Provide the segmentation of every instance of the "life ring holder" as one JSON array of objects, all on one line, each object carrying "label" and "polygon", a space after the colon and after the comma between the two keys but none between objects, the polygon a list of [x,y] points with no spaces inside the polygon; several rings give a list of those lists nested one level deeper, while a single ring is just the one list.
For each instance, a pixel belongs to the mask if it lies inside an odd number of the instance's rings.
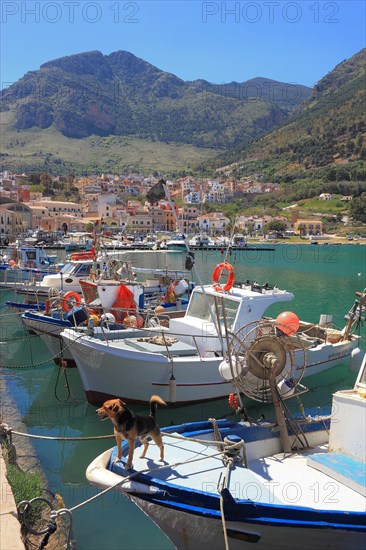
[{"label": "life ring holder", "polygon": [[[79,305],[81,302],[81,297],[78,293],[73,291],[68,291],[63,298],[62,303],[62,308],[65,313],[69,313],[73,307]],[[72,305],[69,304],[72,299]]]},{"label": "life ring holder", "polygon": [[[214,270],[212,276],[212,281],[214,290],[218,292],[227,292],[231,290],[234,284],[235,278],[235,274],[233,266],[228,263],[224,262],[217,265]],[[227,271],[227,283],[223,286],[219,283],[222,276],[222,271]]]}]

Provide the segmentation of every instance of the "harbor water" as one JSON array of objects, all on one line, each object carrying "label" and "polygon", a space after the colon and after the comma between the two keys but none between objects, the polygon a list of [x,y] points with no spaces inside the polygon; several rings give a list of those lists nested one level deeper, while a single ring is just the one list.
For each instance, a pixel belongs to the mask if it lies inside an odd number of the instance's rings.
[{"label": "harbor water", "polygon": [[[50,358],[50,353],[38,337],[26,335],[19,317],[4,306],[5,301],[14,299],[13,291],[1,290],[0,345],[1,378],[8,392],[2,395],[1,416],[13,429],[17,429],[10,421],[16,408],[28,433],[64,438],[113,434],[112,423],[98,420],[94,407],[87,403],[77,369],[69,369],[62,374]],[[290,291],[296,298],[287,304],[285,309],[293,311],[304,321],[318,322],[321,314],[333,315],[333,324],[339,327],[345,326],[344,316],[355,302],[355,291],[362,291],[366,286],[366,245],[284,245],[274,244],[272,250],[243,250],[234,252],[226,258],[234,267],[237,280],[243,282],[249,279],[260,284],[268,283]],[[173,546],[156,526],[123,495],[111,491],[103,496],[75,510],[72,515],[72,529],[76,547],[80,550],[115,550],[123,548],[127,550],[169,550]],[[112,438],[89,441],[65,441],[33,439],[33,444],[51,491],[62,495],[66,508],[72,508],[100,491],[89,485],[85,477],[85,469],[94,457],[115,444]],[[331,403],[333,391],[353,386],[356,375],[343,364],[331,371],[318,375],[316,387],[301,397],[304,407],[320,413]],[[164,426],[209,418],[235,417],[225,398],[217,401],[182,407],[158,408],[158,419],[160,426]],[[126,258],[139,267],[168,267],[172,269],[184,269],[185,254],[178,252],[157,253],[151,252],[131,253]],[[203,283],[210,283],[213,268],[224,259],[220,251],[196,251],[195,256],[195,267]],[[268,418],[271,412],[260,404],[245,400],[249,415],[256,420],[263,412]],[[285,307],[279,304],[266,311],[271,315],[278,315]],[[147,406],[133,405],[132,409],[139,413],[147,413]],[[362,346],[365,350],[365,327],[361,327]],[[15,435],[13,439],[16,446],[19,439]],[[295,413],[297,405],[292,404]]]}]

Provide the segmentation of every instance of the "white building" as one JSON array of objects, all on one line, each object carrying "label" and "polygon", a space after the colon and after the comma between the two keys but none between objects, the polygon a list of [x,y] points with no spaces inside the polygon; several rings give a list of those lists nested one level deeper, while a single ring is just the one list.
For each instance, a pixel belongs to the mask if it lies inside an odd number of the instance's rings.
[{"label": "white building", "polygon": [[221,213],[213,212],[202,215],[197,218],[200,231],[211,234],[220,233],[220,234],[225,231],[225,229],[230,222],[229,218],[228,218]]},{"label": "white building", "polygon": [[98,213],[99,217],[113,217],[114,212],[116,203],[116,196],[113,194],[108,194],[110,193],[106,194],[103,194],[98,196],[99,201],[98,202]]},{"label": "white building", "polygon": [[184,203],[188,205],[189,204],[199,204],[201,199],[201,195],[200,192],[191,192],[184,196]]},{"label": "white building", "polygon": [[332,194],[328,193],[321,193],[319,196],[319,200],[324,200],[322,201],[331,200],[333,198]]}]

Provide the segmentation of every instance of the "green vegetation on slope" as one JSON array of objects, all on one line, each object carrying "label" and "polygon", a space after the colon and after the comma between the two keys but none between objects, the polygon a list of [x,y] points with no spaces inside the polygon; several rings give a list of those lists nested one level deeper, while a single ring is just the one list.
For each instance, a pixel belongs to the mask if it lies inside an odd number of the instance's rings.
[{"label": "green vegetation on slope", "polygon": [[189,145],[170,144],[128,136],[110,136],[106,137],[92,136],[83,139],[67,138],[53,127],[46,129],[33,128],[29,130],[19,131],[11,127],[15,116],[13,111],[0,113],[2,142],[1,164],[3,169],[25,172],[41,172],[48,171],[55,174],[67,174],[71,172],[77,174],[108,173],[118,173],[127,168],[146,171],[179,171],[183,169],[192,170],[204,159],[214,158],[218,151]]},{"label": "green vegetation on slope", "polygon": [[261,173],[270,181],[284,183],[289,187],[295,187],[303,180],[308,188],[317,182],[365,181],[366,177],[365,164],[366,159],[365,82],[365,49],[348,60],[343,62],[316,85],[310,97],[298,110],[285,125],[250,143],[221,157],[221,162],[235,162],[232,167],[238,175]]}]

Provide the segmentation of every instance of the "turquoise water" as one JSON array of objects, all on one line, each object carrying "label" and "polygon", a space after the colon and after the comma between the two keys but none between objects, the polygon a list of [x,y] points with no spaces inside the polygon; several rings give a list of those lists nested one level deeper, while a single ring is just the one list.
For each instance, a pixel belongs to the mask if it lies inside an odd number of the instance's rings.
[{"label": "turquoise water", "polygon": [[[0,360],[2,365],[43,365],[21,369],[1,369],[1,375],[7,385],[11,401],[2,400],[1,413],[4,421],[10,418],[15,402],[29,433],[62,437],[82,437],[112,433],[111,423],[99,421],[92,406],[86,402],[77,369],[67,370],[67,385],[64,376],[58,377],[58,368],[48,360],[49,352],[37,337],[25,337],[20,320],[1,306]],[[305,320],[317,322],[321,313],[332,314],[335,325],[344,326],[344,316],[353,304],[356,290],[361,291],[366,287],[366,247],[354,245],[329,246],[291,245],[274,245],[275,251],[242,251],[233,253],[227,260],[234,264],[237,280],[255,280],[259,283],[269,282],[294,293],[296,298],[285,306]],[[134,550],[169,550],[173,546],[150,520],[122,495],[112,492],[73,512],[73,533],[79,550],[111,550],[123,548]],[[34,446],[43,468],[51,490],[61,494],[69,509],[99,492],[85,480],[85,469],[93,458],[115,443],[111,440],[77,442],[64,442],[33,440]],[[323,373],[317,380],[317,387],[302,397],[304,404],[316,410],[331,403],[332,392],[354,385],[355,375],[342,364],[330,373]],[[161,426],[193,420],[204,420],[210,417],[226,417],[233,414],[225,399],[214,402],[179,408],[159,409],[158,416]],[[182,269],[185,256],[180,253],[159,254],[141,253],[129,255],[133,263],[143,267],[163,267],[167,261],[170,268]],[[197,270],[203,282],[209,283],[214,266],[223,259],[221,253],[201,251],[195,254]],[[259,405],[246,403],[251,417],[258,418],[263,411],[268,417],[270,412]],[[13,293],[1,290],[0,303],[13,298]],[[274,315],[284,309],[279,304],[267,312]],[[136,412],[147,411],[145,406],[133,406]],[[365,349],[365,326],[361,332]]]}]

